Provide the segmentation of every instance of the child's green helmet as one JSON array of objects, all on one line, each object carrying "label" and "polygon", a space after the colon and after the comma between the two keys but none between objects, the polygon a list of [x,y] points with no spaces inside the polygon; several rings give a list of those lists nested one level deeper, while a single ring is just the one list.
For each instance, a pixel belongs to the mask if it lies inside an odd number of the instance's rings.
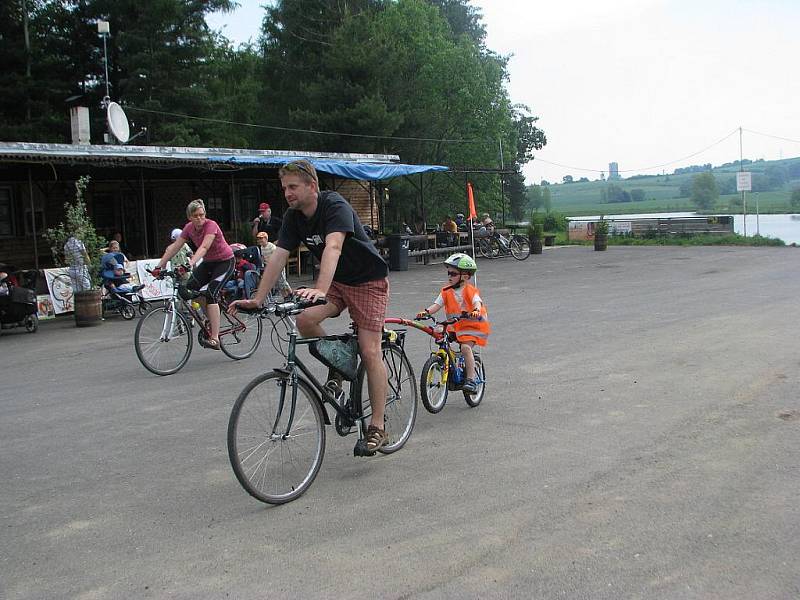
[{"label": "child's green helmet", "polygon": [[466,272],[473,273],[477,272],[477,266],[473,258],[466,254],[462,253],[455,253],[447,258],[444,262],[444,264]]}]

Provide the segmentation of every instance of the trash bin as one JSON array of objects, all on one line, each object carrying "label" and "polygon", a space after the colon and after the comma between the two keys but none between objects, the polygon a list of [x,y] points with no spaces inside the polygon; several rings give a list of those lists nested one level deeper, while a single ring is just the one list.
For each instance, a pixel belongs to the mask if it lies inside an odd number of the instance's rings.
[{"label": "trash bin", "polygon": [[399,271],[403,271],[408,270],[408,257],[410,240],[408,236],[395,234],[389,236],[388,242],[389,254],[389,266],[390,270]]}]

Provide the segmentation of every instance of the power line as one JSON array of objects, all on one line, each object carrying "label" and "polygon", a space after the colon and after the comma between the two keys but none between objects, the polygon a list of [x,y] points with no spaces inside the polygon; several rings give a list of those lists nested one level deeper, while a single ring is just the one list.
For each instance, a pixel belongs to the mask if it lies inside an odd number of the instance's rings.
[{"label": "power line", "polygon": [[796,143],[800,143],[800,140],[797,140],[789,138],[773,135],[744,128],[743,127],[743,131],[744,131],[758,135],[775,139]]},{"label": "power line", "polygon": [[472,139],[450,139],[385,136],[314,130],[255,124],[232,121],[205,117],[201,117],[185,114],[139,108],[138,107],[126,106],[127,110],[159,115],[190,119],[221,124],[290,132],[322,135],[389,140],[414,141],[444,143],[486,143],[486,140]]}]

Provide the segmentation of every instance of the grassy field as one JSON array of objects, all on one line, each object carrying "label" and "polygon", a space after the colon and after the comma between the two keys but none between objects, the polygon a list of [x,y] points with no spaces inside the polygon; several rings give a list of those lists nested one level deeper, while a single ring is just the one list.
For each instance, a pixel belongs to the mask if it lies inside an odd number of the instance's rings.
[{"label": "grassy field", "polygon": [[[602,214],[606,215],[636,213],[692,211],[696,208],[688,197],[679,198],[681,185],[690,183],[695,173],[676,175],[640,176],[610,182],[629,192],[637,188],[644,191],[645,200],[638,202],[623,202],[603,203],[601,191],[609,184],[604,181],[579,182],[568,184],[549,185],[552,210],[570,216],[593,215]],[[787,183],[780,190],[747,194],[748,214],[755,211],[756,196],[758,197],[759,211],[763,213],[780,213],[797,212],[790,207],[791,190],[800,188],[800,180],[796,179]],[[741,213],[741,195],[735,193],[720,197],[713,210],[708,212]],[[800,158],[756,163],[744,167],[754,173],[763,173],[767,166],[781,164],[786,165],[800,162]],[[719,167],[712,171],[718,179],[734,177],[738,166]]]}]

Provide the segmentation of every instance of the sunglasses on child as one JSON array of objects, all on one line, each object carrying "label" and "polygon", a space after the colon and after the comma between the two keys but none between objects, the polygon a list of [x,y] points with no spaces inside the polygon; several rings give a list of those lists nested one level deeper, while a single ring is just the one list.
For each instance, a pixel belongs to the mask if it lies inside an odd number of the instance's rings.
[{"label": "sunglasses on child", "polygon": [[448,269],[447,273],[448,277],[456,277],[460,275],[462,274],[459,272],[453,271],[449,271]]}]

